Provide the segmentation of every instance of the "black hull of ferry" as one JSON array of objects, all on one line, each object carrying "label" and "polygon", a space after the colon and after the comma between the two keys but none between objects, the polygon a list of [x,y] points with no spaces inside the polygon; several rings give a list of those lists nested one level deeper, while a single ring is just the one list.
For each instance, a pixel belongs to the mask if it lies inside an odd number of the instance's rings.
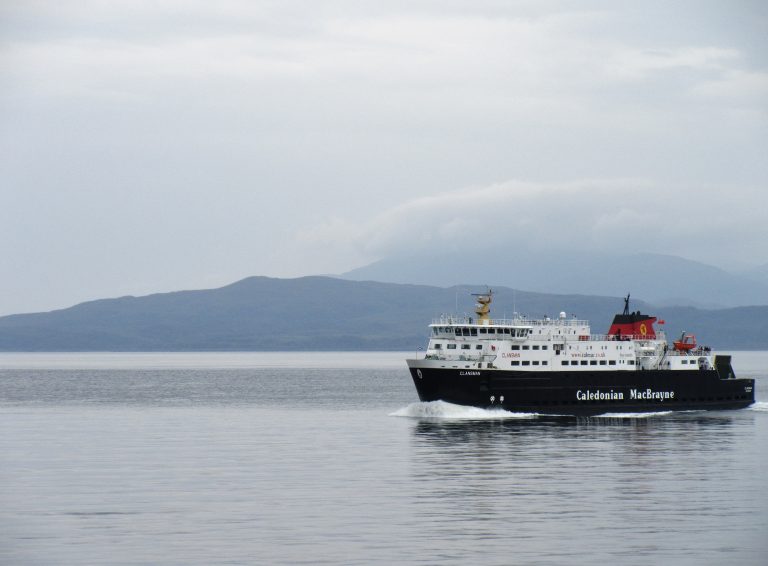
[{"label": "black hull of ferry", "polygon": [[536,372],[497,370],[464,370],[449,368],[421,368],[410,369],[420,400],[424,402],[441,400],[446,402],[483,408],[501,408],[508,411],[569,415],[589,415],[626,412],[652,412],[676,410],[716,410],[744,408],[754,403],[754,379],[721,378],[717,370],[691,370],[671,371],[667,370],[548,372]]}]

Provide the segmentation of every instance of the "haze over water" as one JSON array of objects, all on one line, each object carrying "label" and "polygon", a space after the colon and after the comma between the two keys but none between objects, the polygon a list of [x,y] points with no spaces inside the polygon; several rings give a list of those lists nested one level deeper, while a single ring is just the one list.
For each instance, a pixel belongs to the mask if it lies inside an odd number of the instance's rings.
[{"label": "haze over water", "polygon": [[418,402],[401,353],[49,354],[0,354],[0,563],[15,564],[336,564],[340,563],[421,564],[601,563],[612,564],[764,564],[768,556],[768,490],[766,484],[768,433],[768,352],[736,352],[733,363],[739,377],[757,377],[757,405],[742,411],[663,413],[646,416],[571,418],[513,414]]}]

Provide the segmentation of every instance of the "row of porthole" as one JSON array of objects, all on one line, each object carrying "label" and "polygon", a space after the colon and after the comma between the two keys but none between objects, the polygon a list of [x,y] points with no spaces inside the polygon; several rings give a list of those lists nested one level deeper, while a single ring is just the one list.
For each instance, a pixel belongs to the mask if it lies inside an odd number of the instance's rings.
[{"label": "row of porthole", "polygon": [[[607,350],[609,346],[601,346],[600,350]],[[589,345],[586,349],[591,350],[593,349],[593,346]],[[614,348],[615,349],[623,349],[623,346],[619,345],[618,347]],[[578,350],[582,350],[581,346],[576,346],[577,351]],[[569,345],[567,349],[573,349],[573,345]]]}]

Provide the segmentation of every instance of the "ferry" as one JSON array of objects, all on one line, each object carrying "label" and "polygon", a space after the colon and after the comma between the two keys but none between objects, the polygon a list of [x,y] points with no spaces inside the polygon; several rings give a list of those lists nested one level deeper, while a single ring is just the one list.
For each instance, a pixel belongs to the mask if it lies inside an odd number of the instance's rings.
[{"label": "ferry", "polygon": [[561,313],[556,317],[533,320],[516,314],[510,319],[491,319],[490,314],[493,292],[476,294],[475,317],[441,316],[430,324],[430,337],[425,354],[406,361],[420,400],[424,402],[440,400],[456,404],[510,411],[565,415],[589,415],[611,413],[743,408],[755,403],[754,379],[736,378],[729,355],[717,354],[707,347],[696,344],[695,336],[685,333],[670,346],[663,331],[655,326],[665,321],[629,309],[629,295],[625,298],[624,311],[615,316],[607,334],[592,334],[589,322]]}]

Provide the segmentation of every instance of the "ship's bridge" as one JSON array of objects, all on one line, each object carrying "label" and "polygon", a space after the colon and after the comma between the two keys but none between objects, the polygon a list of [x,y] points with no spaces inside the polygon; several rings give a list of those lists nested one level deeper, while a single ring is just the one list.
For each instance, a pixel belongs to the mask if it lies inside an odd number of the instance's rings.
[{"label": "ship's bridge", "polygon": [[480,339],[529,338],[533,339],[557,336],[589,336],[590,330],[588,321],[574,318],[568,319],[563,316],[556,318],[531,319],[524,317],[480,320],[467,316],[461,317],[445,315],[433,320],[430,326],[432,335],[443,338],[460,337],[471,337]]}]

